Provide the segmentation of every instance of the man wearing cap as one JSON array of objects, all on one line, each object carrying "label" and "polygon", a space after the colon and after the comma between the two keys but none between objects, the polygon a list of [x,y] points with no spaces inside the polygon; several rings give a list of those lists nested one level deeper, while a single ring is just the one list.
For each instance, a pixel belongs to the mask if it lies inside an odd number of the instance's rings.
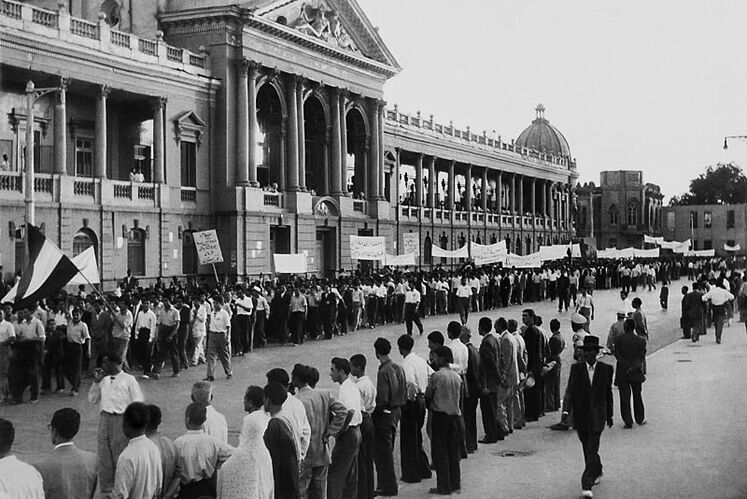
[{"label": "man wearing cap", "polygon": [[619,310],[617,313],[617,321],[611,325],[610,330],[608,334],[606,345],[608,350],[614,355],[615,353],[615,342],[617,338],[621,336],[624,332],[623,326],[627,313],[623,310]]},{"label": "man wearing cap", "polygon": [[582,497],[593,497],[592,486],[598,483],[603,473],[603,467],[598,453],[601,434],[606,423],[608,427],[613,427],[613,406],[612,387],[613,367],[597,361],[597,355],[601,348],[598,336],[588,335],[584,337],[582,349],[584,360],[571,366],[566,395],[568,409],[574,411],[573,422],[582,445],[585,459],[585,468],[582,475]]},{"label": "man wearing cap", "polygon": [[642,384],[645,380],[646,340],[635,333],[635,321],[631,319],[624,319],[624,333],[616,338],[614,345],[614,351],[617,362],[616,383],[619,388],[621,416],[624,422],[625,428],[630,429],[633,425],[633,419],[631,415],[630,399],[632,393],[633,405],[633,411],[636,423],[640,425],[645,424],[645,413],[643,401],[641,394]]},{"label": "man wearing cap", "polygon": [[[588,334],[585,328],[587,324],[586,318],[580,314],[574,313],[571,317],[571,325],[573,333],[572,340],[574,350],[573,357],[575,362],[580,362],[584,360],[583,349],[583,345],[584,339]],[[565,431],[570,429],[572,425],[572,414],[567,390],[563,397],[562,406],[562,413],[560,422],[550,426],[550,430]]]}]

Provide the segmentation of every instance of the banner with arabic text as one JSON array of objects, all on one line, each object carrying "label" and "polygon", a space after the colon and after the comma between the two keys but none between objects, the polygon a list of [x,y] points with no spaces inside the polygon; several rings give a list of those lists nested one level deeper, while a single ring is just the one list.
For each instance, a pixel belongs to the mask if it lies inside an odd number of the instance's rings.
[{"label": "banner with arabic text", "polygon": [[385,260],[386,254],[386,248],[385,237],[381,236],[360,236],[350,235],[350,244],[351,258],[361,260],[372,260],[381,261]]}]

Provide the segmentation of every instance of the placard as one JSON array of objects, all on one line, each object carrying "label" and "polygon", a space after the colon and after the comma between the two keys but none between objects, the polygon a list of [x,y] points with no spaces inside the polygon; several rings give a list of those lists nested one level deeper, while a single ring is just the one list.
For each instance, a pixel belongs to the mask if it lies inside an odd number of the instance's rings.
[{"label": "placard", "polygon": [[472,259],[473,259],[476,265],[483,265],[495,263],[504,263],[508,252],[506,246],[505,240],[489,245],[483,245],[472,242],[470,245]]},{"label": "placard", "polygon": [[419,233],[415,232],[402,233],[403,243],[403,254],[412,254],[415,256],[420,256],[420,248]]},{"label": "placard", "polygon": [[277,273],[302,274],[308,272],[307,259],[304,254],[274,254],[273,256],[275,271]]},{"label": "placard", "polygon": [[216,231],[213,229],[194,233],[193,234],[193,238],[195,243],[199,261],[201,265],[220,263],[224,262]]},{"label": "placard", "polygon": [[385,238],[382,236],[360,236],[350,235],[350,246],[351,258],[361,260],[372,260],[383,261],[386,257]]},{"label": "placard", "polygon": [[416,265],[415,259],[415,255],[411,253],[400,255],[391,255],[387,254],[385,260],[385,265],[390,266],[412,266]]},{"label": "placard", "polygon": [[468,258],[468,248],[466,244],[459,249],[450,251],[446,250],[434,245],[432,248],[432,257],[449,258]]},{"label": "placard", "polygon": [[656,248],[647,250],[634,249],[634,256],[637,258],[659,258],[660,254],[660,248]]},{"label": "placard", "polygon": [[506,259],[505,268],[538,268],[542,266],[542,260],[539,251],[528,255],[519,255],[508,253]]}]

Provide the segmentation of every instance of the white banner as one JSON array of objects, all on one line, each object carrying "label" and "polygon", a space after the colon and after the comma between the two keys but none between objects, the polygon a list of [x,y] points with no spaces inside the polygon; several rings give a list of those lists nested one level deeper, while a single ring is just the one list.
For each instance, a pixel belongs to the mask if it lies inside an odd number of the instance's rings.
[{"label": "white banner", "polygon": [[195,243],[199,261],[201,265],[220,263],[224,262],[219,241],[215,230],[205,230],[207,231],[195,232],[193,234],[193,238]]},{"label": "white banner", "polygon": [[684,256],[693,257],[714,257],[715,255],[715,249],[709,249],[707,250],[699,250],[689,251],[683,252]]},{"label": "white banner", "polygon": [[644,235],[644,243],[651,244],[655,244],[660,245],[664,242],[664,238],[662,237],[655,237],[647,235]]},{"label": "white banner", "polygon": [[402,248],[403,254],[412,254],[415,256],[420,256],[420,243],[419,239],[420,237],[419,233],[414,232],[402,233],[403,242],[403,246]]},{"label": "white banner", "polygon": [[634,256],[637,258],[659,258],[660,254],[660,248],[655,248],[647,250],[635,249],[634,252]]},{"label": "white banner", "polygon": [[456,250],[448,251],[450,250],[445,250],[439,247],[434,245],[432,248],[432,257],[449,258],[468,258],[468,248],[466,244],[464,246]]},{"label": "white banner", "polygon": [[385,265],[390,266],[412,266],[416,265],[415,259],[415,255],[411,253],[400,255],[394,255],[386,254],[385,261]]},{"label": "white banner", "polygon": [[273,254],[274,265],[276,273],[303,274],[308,272],[307,259],[306,255],[302,254]]},{"label": "white banner", "polygon": [[542,264],[542,260],[539,251],[528,255],[518,255],[510,253],[507,254],[506,262],[504,265],[505,268],[539,268]]},{"label": "white banner", "polygon": [[384,236],[360,236],[350,235],[350,244],[351,258],[361,260],[374,260],[381,261],[385,260],[386,255],[385,240]]},{"label": "white banner", "polygon": [[100,279],[95,254],[94,247],[90,247],[71,259],[72,263],[81,271],[73,277],[67,285],[75,285],[86,284],[89,282],[92,284],[100,284]]},{"label": "white banner", "polygon": [[483,245],[472,242],[470,245],[472,259],[473,259],[476,265],[484,265],[494,263],[504,263],[508,252],[507,251],[505,239],[491,245]]},{"label": "white banner", "polygon": [[568,257],[568,249],[571,248],[571,254],[573,258],[580,258],[581,256],[580,244],[575,244],[571,245],[561,245],[541,246],[539,251],[540,257],[543,261],[556,260],[564,259]]},{"label": "white banner", "polygon": [[678,243],[675,242],[672,248],[671,249],[676,253],[684,253],[688,252],[691,246],[691,241],[689,238],[688,240]]},{"label": "white banner", "polygon": [[731,246],[726,243],[724,243],[724,250],[736,252],[741,250],[741,245],[739,244],[737,244],[733,246]]}]

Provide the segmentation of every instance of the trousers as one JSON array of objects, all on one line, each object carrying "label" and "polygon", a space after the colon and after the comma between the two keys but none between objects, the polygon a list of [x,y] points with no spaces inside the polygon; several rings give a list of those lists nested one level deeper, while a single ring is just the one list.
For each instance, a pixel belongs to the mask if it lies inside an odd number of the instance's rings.
[{"label": "trousers", "polygon": [[226,375],[232,375],[230,346],[227,334],[223,332],[215,332],[211,331],[208,336],[207,343],[207,378],[214,378],[216,365],[216,361],[219,359]]},{"label": "trousers", "polygon": [[373,499],[374,495],[374,452],[375,430],[370,414],[364,412],[362,422],[359,427],[361,435],[361,442],[358,455],[358,499]]},{"label": "trousers", "polygon": [[400,423],[400,441],[402,480],[409,483],[416,483],[424,479],[431,478],[432,474],[430,470],[428,459],[423,449],[422,427],[425,421],[425,402],[423,397],[418,397],[413,401],[407,401],[402,409],[402,415]]},{"label": "trousers", "polygon": [[602,465],[600,457],[598,453],[600,441],[601,432],[587,431],[577,430],[578,436],[581,442],[583,450],[585,462],[585,468],[582,474],[582,490],[591,490],[595,480],[602,474]]},{"label": "trousers", "polygon": [[328,490],[328,499],[344,499],[356,497],[358,486],[358,456],[361,440],[361,434],[358,426],[352,426],[347,428],[342,434],[338,435],[332,454],[327,484]]},{"label": "trousers", "polygon": [[375,429],[374,460],[376,467],[378,489],[385,494],[392,495],[397,495],[398,491],[398,486],[397,479],[394,468],[393,449],[397,428],[401,413],[400,408],[394,408],[388,411],[375,411],[373,417],[373,421]]},{"label": "trousers", "polygon": [[97,467],[99,486],[102,493],[107,493],[113,490],[116,465],[119,456],[126,447],[128,443],[128,439],[124,434],[122,428],[122,415],[104,412],[100,412],[97,441],[98,445],[98,462]]},{"label": "trousers", "polygon": [[451,415],[438,411],[433,411],[432,436],[431,442],[433,462],[437,478],[437,489],[439,493],[448,494],[461,489],[460,476],[460,452],[459,448],[461,435],[459,416]]},{"label": "trousers", "polygon": [[633,411],[635,422],[639,424],[645,420],[645,411],[642,396],[642,383],[638,382],[630,382],[620,379],[618,382],[620,401],[620,407],[621,417],[626,425],[630,426],[633,422],[631,415],[631,408],[630,401],[632,393],[633,405]]}]

